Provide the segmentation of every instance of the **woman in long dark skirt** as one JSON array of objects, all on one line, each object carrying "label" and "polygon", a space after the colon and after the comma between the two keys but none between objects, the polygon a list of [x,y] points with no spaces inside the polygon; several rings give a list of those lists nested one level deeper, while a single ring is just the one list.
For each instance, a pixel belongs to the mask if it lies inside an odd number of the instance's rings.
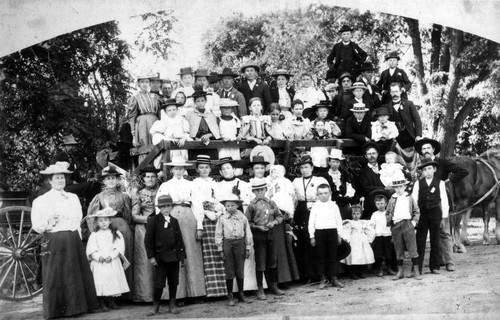
[{"label": "woman in long dark skirt", "polygon": [[80,222],[83,216],[81,206],[78,197],[74,194],[63,191],[66,183],[65,175],[73,172],[68,171],[69,163],[65,162],[58,162],[40,173],[47,176],[51,190],[36,199],[33,203],[31,214],[32,227],[37,232],[43,235],[41,249],[43,292],[43,318],[67,317],[92,311],[97,308],[97,300],[93,277],[80,236]]}]

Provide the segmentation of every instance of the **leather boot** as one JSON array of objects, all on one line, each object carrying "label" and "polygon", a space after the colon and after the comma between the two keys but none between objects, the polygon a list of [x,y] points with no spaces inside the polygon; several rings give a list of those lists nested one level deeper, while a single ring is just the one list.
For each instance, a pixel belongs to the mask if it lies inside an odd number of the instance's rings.
[{"label": "leather boot", "polygon": [[281,296],[285,294],[281,289],[279,289],[276,282],[275,282],[271,284],[270,289],[270,290],[273,294]]},{"label": "leather boot", "polygon": [[244,279],[242,278],[237,278],[236,281],[237,281],[238,291],[237,298],[240,303],[252,303],[252,300],[244,296]]},{"label": "leather boot", "polygon": [[229,293],[227,297],[227,305],[230,306],[235,306],[234,297],[233,299],[233,294],[231,293]]},{"label": "leather boot", "polygon": [[257,295],[257,299],[260,300],[266,300],[267,298],[265,294],[264,293],[263,287],[261,286],[259,287],[258,288]]},{"label": "leather boot", "polygon": [[390,275],[396,275],[396,271],[395,273],[394,271],[390,265],[388,265],[386,266],[387,270],[387,274]]},{"label": "leather boot", "polygon": [[415,268],[414,273],[413,271],[413,276],[414,276],[416,280],[422,280],[422,278],[420,272],[418,268]]},{"label": "leather boot", "polygon": [[157,300],[153,301],[153,310],[146,315],[149,316],[154,316],[159,314],[160,305],[160,301],[158,300],[159,301],[155,301]]},{"label": "leather boot", "polygon": [[114,297],[109,297],[108,300],[108,305],[110,309],[114,309],[116,310],[121,308],[115,303]]},{"label": "leather boot", "polygon": [[176,304],[176,299],[174,298],[175,299],[170,299],[169,304],[169,312],[173,314],[177,314],[179,313],[179,309],[178,311]]},{"label": "leather boot", "polygon": [[379,268],[378,275],[379,277],[383,277],[384,274],[383,269],[383,265],[381,264]]},{"label": "leather boot", "polygon": [[345,286],[340,282],[336,276],[334,276],[333,278],[332,276],[331,282],[333,287],[342,288]]},{"label": "leather boot", "polygon": [[106,307],[106,306],[104,302],[104,298],[98,298],[98,306],[97,310],[100,312],[105,312],[110,310]]},{"label": "leather boot", "polygon": [[404,278],[403,266],[402,265],[398,265],[398,270],[396,276],[391,280],[399,280]]}]

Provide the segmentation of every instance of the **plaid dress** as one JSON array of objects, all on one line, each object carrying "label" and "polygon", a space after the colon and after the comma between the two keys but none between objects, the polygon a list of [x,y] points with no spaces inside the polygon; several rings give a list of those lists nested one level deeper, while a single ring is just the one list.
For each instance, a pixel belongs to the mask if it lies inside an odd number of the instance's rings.
[{"label": "plaid dress", "polygon": [[215,243],[215,233],[217,221],[213,221],[205,217],[203,223],[203,235],[202,242],[203,262],[205,274],[205,282],[207,294],[207,297],[212,297],[227,296],[226,279],[224,265],[217,250],[217,247]]}]

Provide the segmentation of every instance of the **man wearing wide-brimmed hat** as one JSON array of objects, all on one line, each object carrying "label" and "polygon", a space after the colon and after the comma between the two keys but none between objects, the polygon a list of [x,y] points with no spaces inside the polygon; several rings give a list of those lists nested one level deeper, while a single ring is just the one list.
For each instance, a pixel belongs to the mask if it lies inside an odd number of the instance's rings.
[{"label": "man wearing wide-brimmed hat", "polygon": [[[238,87],[237,90],[241,92],[244,95],[246,103],[248,109],[250,99],[256,97],[260,98],[262,102],[264,111],[267,111],[267,109],[272,102],[272,98],[270,92],[269,87],[264,81],[258,80],[258,73],[260,70],[260,66],[253,61],[249,61],[243,65],[240,70],[244,77],[245,78]],[[249,110],[247,110],[247,114],[249,114]]]},{"label": "man wearing wide-brimmed hat", "polygon": [[[438,164],[435,176],[447,184],[446,189],[450,188],[449,181],[453,184],[457,183],[466,177],[469,173],[465,168],[445,158],[437,157],[441,149],[441,144],[436,140],[427,138],[423,138],[415,143],[415,151],[425,158],[431,159]],[[440,230],[440,245],[441,265],[445,266],[448,271],[455,271],[455,266],[453,262],[453,243],[450,231],[449,218],[443,218],[443,224]],[[448,189],[448,199],[451,200],[451,196]]]},{"label": "man wearing wide-brimmed hat", "polygon": [[385,104],[391,101],[390,87],[391,83],[399,83],[401,88],[402,93],[401,97],[405,100],[408,99],[407,93],[411,90],[411,83],[405,71],[397,67],[400,57],[397,50],[389,52],[386,56],[385,61],[389,64],[389,68],[385,70],[381,73],[379,81],[377,82],[377,86],[381,89],[382,99],[382,104]]},{"label": "man wearing wide-brimmed hat", "polygon": [[327,64],[329,69],[326,75],[327,81],[332,82],[344,72],[349,72],[356,77],[360,74],[360,64],[364,62],[367,57],[367,53],[363,50],[355,43],[351,41],[353,29],[345,24],[339,31],[341,37],[341,41],[334,45],[334,46],[327,58]]},{"label": "man wearing wide-brimmed hat", "polygon": [[77,164],[75,151],[78,144],[72,134],[63,136],[63,141],[61,144],[61,151],[54,156],[51,163],[62,162],[67,162],[70,164],[68,169],[73,172],[67,176],[67,185],[86,182],[79,172],[79,165]]},{"label": "man wearing wide-brimmed hat", "polygon": [[230,68],[224,68],[222,72],[219,75],[220,78],[222,78],[222,87],[216,92],[223,100],[224,98],[233,100],[237,102],[238,106],[234,111],[237,117],[241,118],[243,116],[248,114],[247,109],[245,98],[242,93],[233,87],[234,83],[234,79],[239,76],[233,72]]},{"label": "man wearing wide-brimmed hat", "polygon": [[354,83],[353,83],[350,89],[353,95],[353,99],[347,103],[346,108],[350,109],[354,107],[352,106],[357,103],[363,103],[368,110],[367,115],[371,120],[372,114],[374,110],[371,99],[367,99],[364,94],[367,89],[366,85],[363,82],[359,81]]},{"label": "man wearing wide-brimmed hat", "polygon": [[277,69],[272,75],[276,80],[276,87],[271,88],[270,91],[273,103],[278,103],[283,111],[289,111],[290,113],[291,103],[295,95],[295,90],[287,85],[290,79],[293,75],[288,72],[287,70],[283,69]]}]

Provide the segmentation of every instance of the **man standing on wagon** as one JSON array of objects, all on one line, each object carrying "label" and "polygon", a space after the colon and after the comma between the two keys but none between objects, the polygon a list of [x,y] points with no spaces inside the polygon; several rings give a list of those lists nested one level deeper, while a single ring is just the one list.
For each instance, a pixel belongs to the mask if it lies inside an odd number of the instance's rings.
[{"label": "man standing on wagon", "polygon": [[[452,199],[449,193],[449,183],[457,183],[468,175],[468,171],[464,168],[454,163],[447,159],[435,156],[440,152],[441,146],[439,142],[435,140],[427,138],[423,138],[415,143],[415,149],[419,154],[425,158],[429,158],[438,163],[437,171],[435,172],[435,176],[439,179],[445,182],[449,201]],[[447,218],[443,218],[443,222],[439,232],[440,236],[440,243],[441,265],[446,266],[447,271],[454,271],[455,267],[452,256],[453,250],[453,244],[450,229],[449,217]]]}]

